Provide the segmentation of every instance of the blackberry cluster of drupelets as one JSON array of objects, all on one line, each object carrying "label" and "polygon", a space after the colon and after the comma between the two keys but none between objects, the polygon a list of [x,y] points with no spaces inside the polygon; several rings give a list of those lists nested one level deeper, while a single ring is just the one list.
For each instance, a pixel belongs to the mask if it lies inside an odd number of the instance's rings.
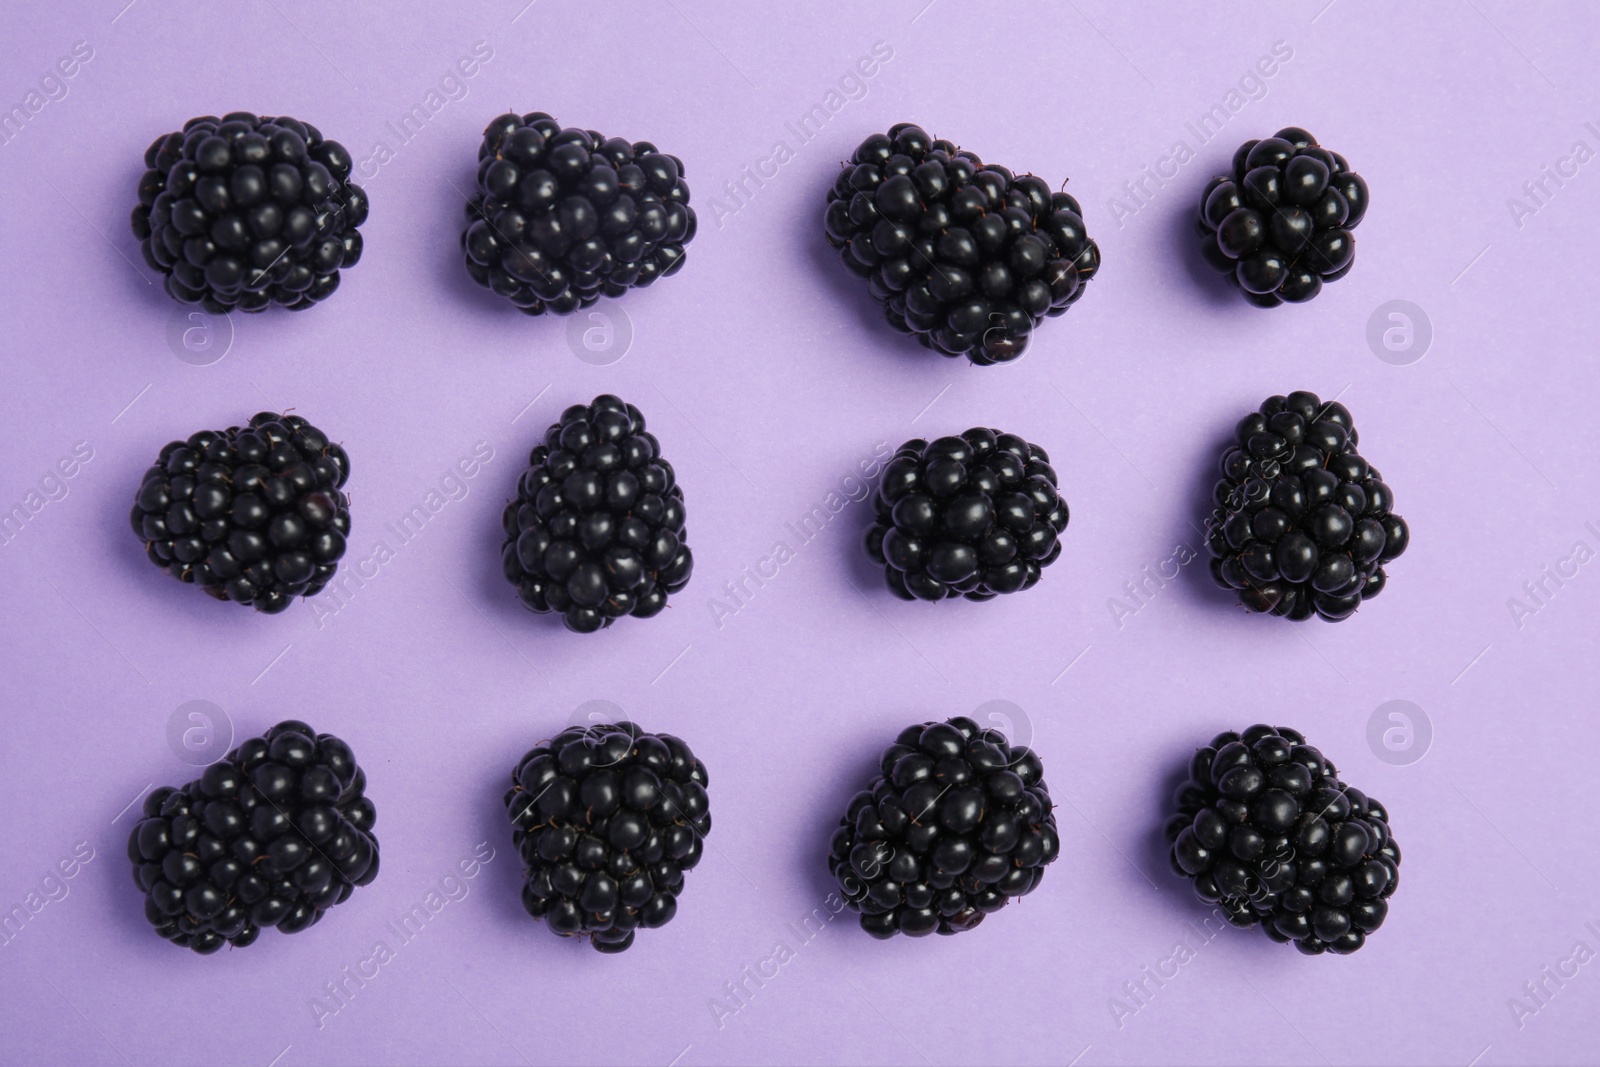
[{"label": "blackberry cluster of drupelets", "polygon": [[1203,259],[1220,273],[1225,273],[1249,302],[1261,308],[1308,301],[1319,295],[1324,285],[1344,277],[1353,266],[1355,248],[1353,232],[1368,208],[1368,186],[1341,155],[1321,147],[1306,130],[1289,126],[1268,139],[1247,141],[1235,152],[1231,173],[1213,178],[1202,191],[1198,221]]},{"label": "blackberry cluster of drupelets", "polygon": [[1313,393],[1302,391],[1270,397],[1236,426],[1235,440],[1222,455],[1220,478],[1214,489],[1208,539],[1213,579],[1224,588],[1236,591],[1246,609],[1299,620],[1316,615],[1333,622],[1346,619],[1387,585],[1385,565],[1402,554],[1409,543],[1409,527],[1393,510],[1393,493],[1377,471],[1357,451],[1358,435],[1348,408],[1336,401],[1324,403]]},{"label": "blackberry cluster of drupelets", "polygon": [[963,356],[982,366],[1020,358],[1033,332],[1047,318],[1061,315],[1080,298],[1100,265],[1099,247],[1088,236],[1077,199],[1032,175],[1019,176],[945,140],[935,140],[917,125],[901,123],[862,142],[830,188],[825,216],[825,234],[849,270],[864,278],[891,326],[946,356]]},{"label": "blackberry cluster of drupelets", "polygon": [[517,764],[505,801],[515,844],[527,868],[521,899],[527,912],[560,936],[587,938],[598,952],[618,953],[632,946],[637,929],[662,927],[674,917],[685,874],[699,862],[711,824],[705,767],[678,737],[641,731],[634,723],[622,722],[584,727],[573,726],[529,751]]},{"label": "blackberry cluster of drupelets", "polygon": [[866,551],[883,568],[888,589],[903,599],[939,600],[959,596],[978,601],[1032,587],[1061,553],[1060,537],[1069,522],[1069,510],[1045,450],[1015,435],[978,427],[957,436],[906,441],[887,465],[874,501],[876,520],[866,536]]},{"label": "blackberry cluster of drupelets", "polygon": [[969,930],[1011,901],[1035,890],[1061,846],[1040,758],[1026,746],[1012,746],[1001,731],[982,728],[968,717],[908,726],[880,756],[880,775],[851,801],[830,844],[829,866],[848,905],[860,913],[860,925],[873,937],[948,935]]},{"label": "blackberry cluster of drupelets", "polygon": [[372,801],[364,796],[366,779],[347,743],[328,733],[318,734],[303,722],[288,720],[236,748],[183,788],[159,788],[144,799],[143,817],[130,834],[128,849],[136,884],[145,895],[145,916],[161,937],[202,954],[251,944],[266,926],[293,934],[318,922],[328,910],[374,879],[379,871],[378,844],[372,832],[376,816]]},{"label": "blackberry cluster of drupelets", "polygon": [[343,449],[300,416],[265,412],[255,415],[247,426],[200,432],[165,446],[141,482],[129,520],[133,530],[145,543],[148,559],[172,576],[197,585],[214,598],[248,604],[265,613],[283,612],[295,597],[317,594],[334,575],[350,529],[349,501],[342,489],[349,475],[349,458]]},{"label": "blackberry cluster of drupelets", "polygon": [[571,405],[530,454],[530,465],[519,480],[517,498],[503,510],[503,572],[530,611],[561,613],[568,630],[594,632],[625,616],[647,618],[659,613],[690,578],[694,561],[686,540],[684,494],[638,408],[613,395],[601,395],[588,405]]},{"label": "blackberry cluster of drupelets", "polygon": [[1235,926],[1258,925],[1276,942],[1292,941],[1304,954],[1354,953],[1383,922],[1399,880],[1400,850],[1389,829],[1386,808],[1338,779],[1334,765],[1295,730],[1258,724],[1241,733],[1222,732],[1192,757],[1188,781],[1179,787],[1166,829],[1173,871],[1190,880],[1199,899],[1220,907]]},{"label": "blackberry cluster of drupelets", "polygon": [[467,271],[477,283],[506,298],[529,315],[568,314],[595,303],[600,296],[616,297],[680,270],[697,225],[682,161],[645,141],[633,142],[578,128],[564,128],[544,112],[501,115],[487,126],[480,146],[476,193],[466,207],[467,225],[461,237]]},{"label": "blackberry cluster of drupelets", "polygon": [[274,304],[301,311],[330,296],[339,285],[341,269],[356,265],[364,248],[358,228],[369,214],[366,193],[349,179],[353,161],[343,145],[324,138],[316,127],[292,118],[233,112],[222,117],[206,116],[190,120],[181,131],[158,137],[147,150],[131,225],[148,264],[163,275],[166,291],[177,299],[215,313],[260,311]]}]

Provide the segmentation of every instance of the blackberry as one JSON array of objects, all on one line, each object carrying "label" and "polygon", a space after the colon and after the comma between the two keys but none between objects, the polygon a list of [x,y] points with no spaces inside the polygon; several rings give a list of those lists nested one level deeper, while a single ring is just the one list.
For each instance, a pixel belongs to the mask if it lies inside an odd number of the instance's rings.
[{"label": "blackberry", "polygon": [[1249,302],[1259,307],[1273,307],[1285,302],[1306,302],[1318,295],[1324,284],[1344,277],[1354,264],[1354,230],[1368,209],[1368,186],[1341,155],[1321,147],[1308,131],[1290,126],[1265,139],[1245,142],[1233,156],[1232,173],[1213,178],[1202,191],[1198,221],[1203,259],[1218,272],[1227,274]]},{"label": "blackberry", "polygon": [[488,124],[480,147],[476,194],[467,205],[462,243],[467,271],[477,283],[508,299],[528,315],[568,314],[594,304],[600,296],[617,297],[680,270],[697,225],[682,160],[645,141],[633,142],[578,128],[564,128],[542,111],[524,115],[504,114]]},{"label": "blackberry", "polygon": [[350,529],[348,498],[341,490],[349,474],[349,460],[345,451],[302,417],[265,412],[254,415],[247,426],[200,432],[166,445],[142,479],[130,517],[133,530],[145,543],[147,556],[155,565],[181,581],[197,584],[211,597],[252,605],[265,614],[284,611],[296,596],[317,594],[334,575]]},{"label": "blackberry", "polygon": [[685,874],[702,859],[704,838],[711,830],[706,769],[685,743],[673,735],[645,733],[635,723],[625,722],[570,728],[533,748],[518,762],[504,801],[513,828],[513,841],[527,868],[521,899],[527,912],[562,937],[587,937],[598,952],[618,953],[632,946],[636,929],[662,927],[674,917]]},{"label": "blackberry", "polygon": [[880,775],[851,801],[830,843],[829,866],[847,903],[860,913],[860,926],[874,938],[958,933],[976,927],[986,916],[1038,887],[1046,866],[1058,857],[1060,842],[1040,758],[1026,746],[1011,746],[1001,731],[982,728],[970,718],[957,717],[943,723],[926,723],[905,728],[880,758]]},{"label": "blackberry", "polygon": [[959,595],[978,602],[1033,586],[1061,553],[1060,535],[1068,525],[1069,511],[1046,451],[1016,435],[978,427],[957,436],[907,441],[888,464],[874,502],[877,518],[865,537],[868,554],[883,567],[888,588],[902,599],[938,600]]},{"label": "blackberry", "polygon": [[205,955],[227,943],[239,948],[251,944],[265,926],[292,934],[319,922],[326,911],[378,876],[379,846],[372,832],[376,816],[373,802],[365,796],[366,778],[347,743],[330,734],[317,734],[304,722],[288,720],[236,748],[182,788],[159,788],[144,799],[143,817],[130,834],[128,849],[136,885],[145,895],[145,916],[161,937]]},{"label": "blackberry", "polygon": [[1398,881],[1401,852],[1389,829],[1386,808],[1338,779],[1334,765],[1295,730],[1256,724],[1241,733],[1223,732],[1194,754],[1187,779],[1175,796],[1177,811],[1165,825],[1173,871],[1190,880],[1199,899],[1222,908],[1232,924],[1246,928],[1259,923],[1271,940],[1293,941],[1304,954],[1354,953],[1383,922]]},{"label": "blackberry", "polygon": [[1032,175],[1019,176],[945,140],[935,140],[917,125],[903,123],[863,141],[840,172],[829,193],[824,221],[826,236],[849,270],[867,280],[869,292],[883,307],[890,326],[948,357],[965,356],[975,364],[986,365],[1018,359],[1042,319],[1061,315],[1080,298],[1100,264],[1100,249],[1088,236],[1078,200]]},{"label": "blackberry", "polygon": [[324,139],[316,127],[292,118],[233,112],[220,118],[208,116],[191,119],[182,130],[156,139],[147,150],[131,225],[149,265],[164,275],[164,288],[174,298],[219,314],[234,310],[257,312],[275,304],[301,311],[330,296],[339,285],[340,269],[356,265],[363,250],[358,228],[367,218],[369,205],[365,191],[349,180],[353,160],[340,143]]},{"label": "blackberry", "polygon": [[689,579],[694,561],[686,540],[684,499],[672,467],[664,458],[639,409],[612,395],[601,395],[588,405],[571,405],[531,452],[528,469],[520,476],[517,498],[503,510],[503,571],[526,607],[538,613],[561,612],[567,629],[584,634],[604,628],[623,615],[647,618],[658,614]]},{"label": "blackberry", "polygon": [[1410,536],[1406,521],[1392,512],[1393,494],[1377,470],[1357,453],[1358,435],[1348,409],[1336,401],[1323,403],[1315,394],[1303,391],[1271,397],[1236,426],[1235,442],[1224,451],[1208,532],[1212,576],[1221,587],[1237,591],[1245,608],[1301,621],[1315,614],[1331,622],[1345,619],[1386,586],[1385,565],[1405,552]]}]

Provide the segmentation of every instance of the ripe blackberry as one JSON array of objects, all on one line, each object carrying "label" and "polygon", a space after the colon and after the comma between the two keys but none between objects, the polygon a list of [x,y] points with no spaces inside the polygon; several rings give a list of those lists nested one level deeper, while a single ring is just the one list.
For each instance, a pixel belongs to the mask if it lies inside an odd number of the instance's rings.
[{"label": "ripe blackberry", "polygon": [[172,297],[214,313],[261,311],[273,303],[300,311],[330,296],[339,285],[339,270],[357,264],[363,248],[358,228],[369,215],[367,194],[349,179],[353,160],[341,143],[324,139],[316,127],[292,118],[235,113],[191,119],[180,132],[163,135],[149,146],[131,224],[149,266],[165,275],[164,287]]},{"label": "ripe blackberry", "polygon": [[1001,731],[982,728],[970,718],[957,717],[945,722],[909,726],[881,756],[879,777],[853,798],[830,843],[829,866],[847,903],[860,913],[860,926],[875,938],[959,933],[977,926],[984,917],[1038,887],[1046,866],[1057,858],[1060,844],[1040,758],[1026,746],[1011,746]]},{"label": "ripe blackberry", "polygon": [[1098,246],[1088,237],[1078,200],[1032,175],[1019,176],[945,140],[934,140],[919,126],[903,123],[863,141],[830,188],[825,216],[825,235],[848,269],[864,278],[892,328],[949,357],[964,355],[979,366],[1020,358],[1035,328],[1048,316],[1058,316],[1079,299],[1101,263]]},{"label": "ripe blackberry", "polygon": [[317,594],[334,575],[351,526],[347,495],[341,491],[349,473],[346,451],[301,417],[264,412],[253,416],[247,427],[197,433],[163,447],[156,463],[143,476],[130,517],[133,530],[145,543],[147,557],[170,576],[198,585],[213,598],[251,604],[265,614],[284,611],[296,596]]},{"label": "ripe blackberry", "polygon": [[466,205],[467,224],[461,239],[468,272],[477,283],[508,299],[528,315],[568,314],[593,304],[600,296],[617,297],[677,271],[685,260],[685,247],[696,234],[696,221],[682,160],[645,141],[631,142],[589,130],[562,127],[546,113],[498,116],[485,130],[480,150],[476,196]]},{"label": "ripe blackberry", "polygon": [[513,827],[513,841],[527,868],[521,899],[527,912],[562,937],[588,937],[596,951],[613,954],[631,947],[636,929],[662,927],[674,917],[686,874],[703,856],[703,838],[711,831],[706,768],[677,736],[642,732],[633,722],[569,728],[529,751],[516,766],[504,801]]},{"label": "ripe blackberry", "polygon": [[600,395],[590,404],[569,406],[530,454],[530,467],[520,476],[517,498],[503,510],[503,572],[532,612],[561,612],[567,629],[586,634],[606,627],[625,615],[648,619],[665,608],[669,594],[679,592],[688,582],[694,562],[686,540],[683,492],[654,435],[646,431],[644,417],[637,408],[612,395]]},{"label": "ripe blackberry", "polygon": [[874,502],[877,517],[865,540],[869,556],[884,568],[888,589],[903,599],[937,600],[960,595],[977,602],[1031,587],[1062,552],[1059,537],[1068,524],[1069,511],[1046,451],[1016,435],[979,427],[929,442],[919,438],[906,442],[888,464]]},{"label": "ripe blackberry", "polygon": [[1334,765],[1295,730],[1256,724],[1241,733],[1222,732],[1192,757],[1188,781],[1176,790],[1176,812],[1165,825],[1173,870],[1190,880],[1201,900],[1220,906],[1235,926],[1261,925],[1275,942],[1293,941],[1303,954],[1354,953],[1383,922],[1398,881],[1400,850],[1389,830],[1386,808],[1338,779]]},{"label": "ripe blackberry", "polygon": [[1224,588],[1237,590],[1246,609],[1301,620],[1316,614],[1329,621],[1342,621],[1385,587],[1387,576],[1383,566],[1404,553],[1410,539],[1406,522],[1392,511],[1393,495],[1377,470],[1357,453],[1358,435],[1348,409],[1336,401],[1324,403],[1312,392],[1272,396],[1237,425],[1234,444],[1225,449],[1213,497],[1216,507],[1209,521],[1208,543],[1213,579]]},{"label": "ripe blackberry", "polygon": [[1289,126],[1268,139],[1247,141],[1234,154],[1231,174],[1214,177],[1202,191],[1198,215],[1203,257],[1216,271],[1228,274],[1249,302],[1261,308],[1314,299],[1325,284],[1346,276],[1353,264],[1355,243],[1352,232],[1367,211],[1369,196],[1366,184],[1341,155],[1321,147],[1306,130]]},{"label": "ripe blackberry", "polygon": [[182,788],[158,788],[144,800],[143,817],[130,834],[128,849],[136,884],[145,895],[145,916],[160,936],[203,955],[217,951],[225,942],[239,948],[252,943],[265,926],[293,934],[318,922],[326,910],[347,899],[355,887],[369,884],[380,870],[374,804],[364,794],[366,779],[347,743],[330,734],[317,734],[304,722],[289,720],[242,744]]}]

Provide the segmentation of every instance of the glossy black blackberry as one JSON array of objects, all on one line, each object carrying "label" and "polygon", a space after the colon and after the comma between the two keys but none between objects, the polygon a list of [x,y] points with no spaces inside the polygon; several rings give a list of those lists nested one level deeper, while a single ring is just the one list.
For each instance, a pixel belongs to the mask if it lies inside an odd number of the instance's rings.
[{"label": "glossy black blackberry", "polygon": [[531,315],[568,314],[593,304],[601,296],[620,297],[633,287],[644,287],[680,269],[697,226],[682,160],[645,141],[631,142],[589,130],[562,127],[546,113],[500,115],[486,128],[480,148],[476,194],[466,207],[467,224],[461,237],[467,269],[472,278]]},{"label": "glossy black blackberry", "polygon": [[1292,941],[1306,954],[1355,952],[1383,922],[1397,885],[1401,852],[1390,831],[1383,805],[1339,781],[1334,765],[1295,730],[1256,724],[1242,733],[1222,732],[1192,757],[1189,780],[1176,791],[1176,812],[1165,825],[1173,871],[1190,880],[1199,899],[1222,908],[1234,926],[1260,925],[1275,942]]},{"label": "glossy black blackberry", "polygon": [[880,758],[880,775],[852,800],[830,843],[829,866],[848,905],[860,913],[860,926],[875,938],[959,933],[977,926],[985,916],[1035,889],[1061,848],[1040,758],[1026,746],[1011,746],[1001,731],[982,728],[970,718],[957,717],[943,723],[926,723],[906,728]]},{"label": "glossy black blackberry", "polygon": [[290,118],[235,112],[191,119],[181,131],[162,136],[148,147],[131,225],[149,265],[164,275],[164,287],[172,297],[214,313],[260,311],[274,304],[300,311],[330,296],[338,286],[341,269],[354,266],[362,255],[362,240],[358,230],[369,214],[365,191],[349,180],[353,160],[342,144],[324,139],[315,126]]},{"label": "glossy black blackberry", "polygon": [[175,578],[198,585],[213,598],[248,604],[265,613],[283,612],[295,597],[315,595],[334,575],[350,529],[349,500],[341,489],[349,474],[349,459],[343,448],[301,417],[263,412],[254,416],[247,426],[200,432],[165,446],[141,482],[130,517],[132,529],[145,543],[148,559]]},{"label": "glossy black blackberry", "polygon": [[161,937],[202,954],[218,951],[224,943],[245,947],[267,926],[292,934],[317,923],[328,909],[348,899],[355,887],[368,885],[379,873],[379,847],[373,831],[376,815],[372,801],[364,795],[367,780],[347,743],[330,734],[317,734],[303,722],[290,720],[239,746],[184,787],[155,789],[144,801],[143,818],[130,833],[128,849],[136,884],[145,895],[145,916]]},{"label": "glossy black blackberry", "polygon": [[825,214],[825,233],[849,270],[864,278],[892,327],[945,356],[965,356],[981,366],[1020,358],[1032,334],[1045,317],[1059,316],[1081,297],[1100,264],[1100,249],[1088,236],[1078,200],[1032,175],[1019,176],[945,140],[934,140],[919,126],[903,123],[863,141],[831,187]]},{"label": "glossy black blackberry", "polygon": [[884,570],[888,589],[903,599],[937,600],[958,596],[978,601],[1032,587],[1062,552],[1059,537],[1069,523],[1069,509],[1045,450],[1014,435],[980,427],[929,442],[919,438],[906,442],[887,465],[875,502],[876,519],[866,536],[867,552]]},{"label": "glossy black blackberry", "polygon": [[1234,443],[1225,450],[1213,496],[1215,508],[1207,525],[1212,577],[1221,587],[1237,591],[1245,608],[1301,621],[1315,614],[1331,622],[1345,619],[1386,586],[1385,565],[1405,552],[1410,534],[1405,520],[1392,512],[1393,494],[1377,470],[1357,453],[1358,435],[1348,409],[1336,401],[1324,403],[1314,394],[1304,391],[1271,397],[1238,424]]},{"label": "glossy black blackberry", "polygon": [[638,409],[613,395],[601,395],[590,404],[569,406],[530,454],[530,465],[518,482],[518,495],[503,512],[503,572],[530,611],[562,613],[567,629],[583,633],[598,631],[624,616],[647,618],[659,613],[690,578],[694,559],[686,542],[684,499],[674,472]]},{"label": "glossy black blackberry", "polygon": [[687,872],[702,859],[704,838],[711,830],[706,769],[684,742],[672,735],[646,733],[629,721],[568,729],[529,751],[517,764],[505,800],[514,842],[527,868],[521,899],[526,910],[560,936],[588,938],[597,951],[616,954],[632,946],[636,929],[662,927],[674,917]]},{"label": "glossy black blackberry", "polygon": [[1325,285],[1345,276],[1353,265],[1355,246],[1352,232],[1368,210],[1368,186],[1341,155],[1322,148],[1305,129],[1288,127],[1269,138],[1245,142],[1235,153],[1231,173],[1211,179],[1201,194],[1199,217],[1203,259],[1220,273],[1226,273],[1249,302],[1260,307],[1312,300]]}]

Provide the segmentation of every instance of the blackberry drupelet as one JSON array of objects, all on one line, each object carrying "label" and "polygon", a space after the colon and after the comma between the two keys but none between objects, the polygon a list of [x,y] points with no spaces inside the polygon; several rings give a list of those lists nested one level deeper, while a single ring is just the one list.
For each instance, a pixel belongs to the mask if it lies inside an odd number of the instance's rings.
[{"label": "blackberry drupelet", "polygon": [[1234,154],[1231,174],[1214,177],[1202,191],[1198,220],[1204,260],[1218,272],[1227,274],[1251,304],[1270,308],[1285,302],[1306,302],[1318,295],[1324,284],[1344,277],[1354,264],[1354,230],[1366,212],[1369,198],[1366,184],[1341,155],[1321,147],[1306,130],[1289,126],[1268,139],[1247,141]]},{"label": "blackberry drupelet", "polygon": [[1377,470],[1357,453],[1358,435],[1348,409],[1336,401],[1324,403],[1314,394],[1304,391],[1271,397],[1237,425],[1234,443],[1223,454],[1208,533],[1212,577],[1221,587],[1237,591],[1245,608],[1301,621],[1315,614],[1331,622],[1345,619],[1386,586],[1386,564],[1403,554],[1411,537],[1405,520],[1392,512],[1393,494]]},{"label": "blackberry drupelet", "polygon": [[221,314],[235,309],[255,313],[275,304],[299,311],[329,297],[339,285],[340,269],[354,266],[363,253],[359,227],[368,216],[368,198],[350,179],[352,158],[340,143],[324,139],[316,127],[292,118],[235,113],[191,119],[181,131],[161,136],[148,148],[131,225],[148,264],[165,276],[164,289],[178,300]]},{"label": "blackberry drupelet", "polygon": [[527,868],[521,899],[528,913],[562,937],[587,937],[600,953],[618,953],[632,946],[636,929],[662,927],[674,917],[685,874],[702,858],[704,837],[711,831],[706,768],[677,736],[642,732],[633,722],[572,727],[530,750],[517,765],[505,802],[516,846]]},{"label": "blackberry drupelet", "polygon": [[579,633],[595,632],[624,616],[647,618],[659,613],[690,578],[693,561],[686,539],[684,499],[674,473],[638,408],[612,395],[601,395],[590,404],[569,406],[530,454],[530,467],[520,476],[517,498],[503,512],[503,572],[530,611],[562,613],[566,628]]},{"label": "blackberry drupelet", "polygon": [[330,734],[317,734],[303,722],[289,720],[242,744],[182,788],[159,788],[144,799],[143,818],[133,829],[127,846],[136,884],[145,895],[145,916],[161,937],[202,954],[214,953],[225,943],[241,948],[253,942],[265,926],[293,934],[318,922],[326,911],[378,876],[379,861],[374,804],[364,794],[367,780],[347,743]]},{"label": "blackberry drupelet", "polygon": [[874,504],[877,517],[866,538],[867,552],[884,570],[888,589],[903,599],[937,600],[958,596],[978,601],[1032,587],[1061,553],[1060,535],[1068,525],[1069,511],[1046,451],[1016,435],[978,427],[956,436],[906,442],[887,465]]},{"label": "blackberry drupelet", "polygon": [[1043,318],[1061,315],[1080,298],[1100,264],[1100,250],[1087,233],[1078,200],[1032,175],[1018,176],[944,140],[934,140],[919,126],[903,123],[863,141],[831,187],[825,214],[825,235],[848,269],[865,279],[891,327],[948,357],[964,355],[978,366],[1017,360]]},{"label": "blackberry drupelet", "polygon": [[1389,829],[1386,808],[1338,779],[1334,765],[1295,730],[1254,724],[1242,733],[1222,732],[1192,757],[1188,780],[1174,797],[1177,810],[1165,826],[1173,870],[1191,881],[1199,899],[1221,907],[1234,926],[1260,925],[1275,942],[1293,941],[1303,954],[1354,953],[1383,922],[1398,881],[1401,852]]},{"label": "blackberry drupelet", "polygon": [[467,222],[462,239],[467,271],[476,282],[505,297],[528,315],[568,314],[591,305],[601,296],[617,297],[677,271],[685,260],[685,247],[696,234],[696,221],[682,160],[645,141],[632,142],[576,128],[564,128],[545,113],[507,114],[487,126],[480,148],[476,196],[466,205]]},{"label": "blackberry drupelet", "polygon": [[830,843],[829,866],[847,903],[860,913],[860,926],[874,938],[958,933],[976,927],[984,917],[1038,887],[1046,866],[1058,857],[1060,844],[1040,758],[1026,746],[1011,746],[1001,731],[982,728],[970,718],[907,727],[881,756],[879,777],[853,798]]},{"label": "blackberry drupelet", "polygon": [[284,611],[296,596],[314,596],[333,577],[350,531],[349,501],[342,489],[349,474],[349,459],[343,448],[301,417],[263,412],[254,416],[247,426],[200,432],[165,446],[141,482],[130,517],[133,530],[145,543],[147,556],[155,565],[182,581],[198,584],[210,597],[252,605],[265,614]]}]

